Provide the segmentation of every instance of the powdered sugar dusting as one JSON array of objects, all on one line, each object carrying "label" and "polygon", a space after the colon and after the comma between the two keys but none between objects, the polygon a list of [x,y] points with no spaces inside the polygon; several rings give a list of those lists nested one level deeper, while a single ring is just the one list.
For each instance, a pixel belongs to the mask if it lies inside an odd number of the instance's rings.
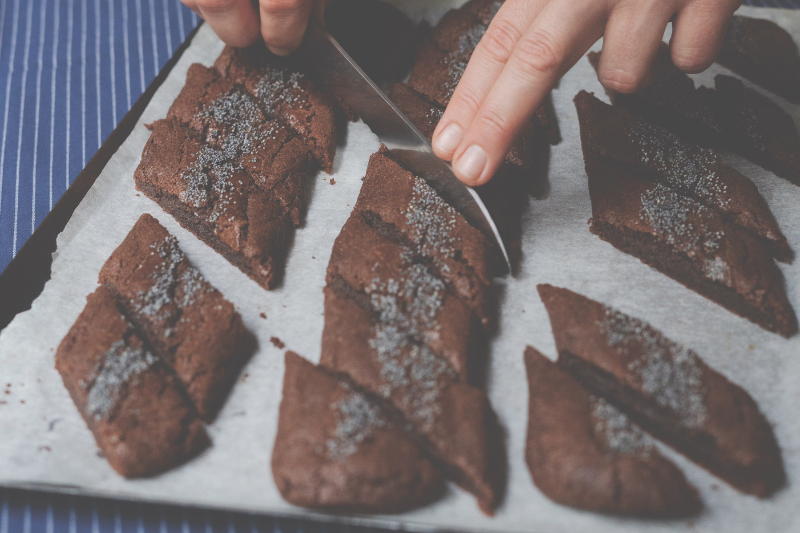
[{"label": "powdered sugar dusting", "polygon": [[488,26],[482,23],[478,23],[469,29],[460,36],[457,50],[455,54],[463,56],[468,56],[472,54],[488,28]]},{"label": "powdered sugar dusting", "polygon": [[609,452],[616,454],[625,454],[643,456],[648,456],[654,448],[650,438],[624,414],[615,407],[601,398],[590,396],[592,418],[594,423],[595,434],[601,436]]},{"label": "powdered sugar dusting", "polygon": [[162,242],[150,244],[154,254],[161,259],[156,265],[151,275],[153,282],[152,286],[146,291],[140,291],[130,302],[139,315],[168,319],[173,310],[169,304],[174,301],[176,287],[180,284],[183,290],[183,294],[179,304],[184,308],[193,304],[198,295],[212,290],[210,286],[199,271],[186,262],[182,272],[179,267],[185,261],[185,256],[178,246],[177,238],[169,234]]},{"label": "powdered sugar dusting", "polygon": [[437,335],[441,326],[437,321],[437,315],[441,309],[446,289],[444,283],[421,264],[413,264],[403,268],[402,277],[385,281],[376,278],[366,290],[378,318],[372,329],[373,335],[369,342],[381,367],[380,374],[384,384],[379,393],[387,397],[399,390],[403,395],[401,401],[406,411],[426,430],[430,428],[438,415],[439,379],[446,375],[452,376],[452,370],[446,361],[431,351],[427,344],[430,335]]},{"label": "powdered sugar dusting", "polygon": [[[439,415],[440,378],[456,379],[456,375],[448,361],[431,350],[429,346],[440,340],[442,326],[438,321],[447,292],[446,283],[434,272],[447,272],[447,266],[442,259],[455,257],[459,239],[456,235],[457,212],[438,195],[423,179],[412,176],[412,194],[405,215],[406,228],[413,244],[409,249],[402,245],[398,275],[390,279],[375,278],[365,289],[376,317],[369,343],[380,366],[380,375],[384,383],[378,392],[385,397],[393,397],[423,431],[428,431]],[[418,261],[419,257],[433,260],[433,266]]]},{"label": "powdered sugar dusting", "polygon": [[234,90],[204,107],[195,117],[207,125],[206,136],[207,143],[197,155],[194,163],[182,176],[186,188],[180,195],[180,200],[196,208],[208,205],[212,197],[216,199],[211,217],[213,222],[228,211],[230,205],[236,201],[231,195],[233,186],[230,180],[235,172],[243,170],[242,161],[248,157],[253,158],[253,153],[262,143],[275,138],[276,123],[266,119],[258,106],[251,96],[239,90]]},{"label": "powdered sugar dusting", "polygon": [[728,188],[717,171],[721,163],[718,156],[711,150],[697,146],[688,145],[668,130],[658,127],[634,116],[629,136],[641,149],[642,161],[663,175],[670,185],[686,191],[701,200],[724,209],[730,203],[730,199],[725,197]]},{"label": "powdered sugar dusting", "polygon": [[170,235],[163,242],[151,244],[151,248],[161,260],[156,266],[152,274],[153,284],[147,291],[140,291],[135,299],[130,302],[135,308],[139,314],[147,316],[155,316],[161,313],[162,309],[171,302],[177,276],[178,266],[184,258],[183,252],[179,248],[176,237]]},{"label": "powdered sugar dusting", "polygon": [[455,252],[455,247],[458,238],[453,235],[455,229],[457,212],[448,204],[422,179],[414,176],[412,197],[406,215],[406,223],[417,237],[416,243],[418,247],[417,252],[422,255],[427,256],[452,257]]},{"label": "powdered sugar dusting", "polygon": [[357,451],[359,444],[371,434],[375,428],[384,427],[388,423],[381,413],[379,408],[368,401],[362,394],[352,391],[330,406],[337,414],[337,425],[335,431],[334,438],[328,440],[326,444],[329,457],[338,461],[342,461]]},{"label": "powdered sugar dusting", "polygon": [[712,230],[707,221],[711,219],[717,220],[715,212],[703,205],[692,199],[681,195],[665,186],[659,184],[645,191],[641,196],[642,205],[640,214],[640,218],[648,222],[656,234],[664,238],[672,245],[691,257],[704,253],[712,253],[718,250],[725,233],[721,230]]},{"label": "powdered sugar dusting", "polygon": [[135,347],[129,345],[123,340],[118,340],[112,344],[110,348],[104,355],[96,370],[96,376],[90,386],[86,407],[88,414],[99,420],[107,418],[118,401],[121,390],[136,376],[144,372],[157,362],[157,358],[143,346]]},{"label": "powdered sugar dusting", "polygon": [[444,112],[442,109],[436,107],[432,107],[426,112],[425,116],[429,119],[432,124],[436,125],[440,121],[442,117]]},{"label": "powdered sugar dusting", "polygon": [[721,282],[726,282],[730,277],[730,267],[726,261],[720,257],[717,257],[705,260],[703,264],[703,271],[708,278],[714,281]]},{"label": "powdered sugar dusting", "polygon": [[299,72],[267,67],[258,82],[255,92],[268,115],[273,116],[278,112],[278,108],[282,103],[292,107],[306,102],[307,96],[298,83],[304,78]]},{"label": "powdered sugar dusting", "polygon": [[706,419],[705,392],[702,381],[703,372],[699,358],[693,351],[668,339],[646,323],[610,308],[606,308],[604,318],[597,324],[610,346],[626,356],[635,356],[628,368],[634,375],[644,393],[649,396],[658,404],[679,417],[682,423],[690,427],[701,427]]},{"label": "powdered sugar dusting", "polygon": [[198,270],[190,266],[180,275],[179,284],[183,290],[182,298],[180,300],[180,305],[184,308],[194,304],[199,295],[210,292],[212,288]]},{"label": "powdered sugar dusting", "polygon": [[447,93],[447,100],[451,97],[465,70],[472,54],[488,28],[489,24],[504,2],[496,1],[489,6],[489,11],[486,23],[478,21],[460,36],[456,50],[449,53],[446,59],[448,71],[448,78],[444,88]]},{"label": "powdered sugar dusting", "polygon": [[448,101],[452,96],[458,84],[466,69],[468,63],[468,59],[457,59],[455,56],[451,55],[446,60],[448,72],[448,79],[444,85],[446,93],[445,97]]}]

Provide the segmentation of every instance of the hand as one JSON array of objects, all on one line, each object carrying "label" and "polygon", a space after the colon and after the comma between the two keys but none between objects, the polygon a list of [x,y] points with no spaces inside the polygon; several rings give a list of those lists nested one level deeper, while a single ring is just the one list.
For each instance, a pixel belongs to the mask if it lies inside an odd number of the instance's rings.
[{"label": "hand", "polygon": [[575,64],[602,35],[604,40],[598,75],[603,86],[618,92],[631,93],[643,86],[660,45],[667,23],[673,19],[673,34],[670,45],[672,59],[676,66],[687,72],[699,72],[711,65],[717,55],[733,13],[742,0],[507,0],[499,10],[474,52],[446,110],[433,135],[433,147],[439,157],[452,162],[456,176],[468,185],[479,185],[488,181],[501,164],[513,140],[560,77]]},{"label": "hand", "polygon": [[285,56],[292,52],[301,44],[309,18],[313,11],[323,21],[325,0],[182,0],[180,1],[205,20],[225,43],[235,47],[247,47],[262,38],[269,49],[277,55]]}]

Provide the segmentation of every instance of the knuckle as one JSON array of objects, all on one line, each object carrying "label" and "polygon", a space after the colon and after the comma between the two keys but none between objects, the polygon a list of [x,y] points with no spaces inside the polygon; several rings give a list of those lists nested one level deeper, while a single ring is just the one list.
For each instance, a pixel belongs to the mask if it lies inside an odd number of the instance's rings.
[{"label": "knuckle", "polygon": [[459,107],[466,108],[473,116],[479,110],[481,101],[473,91],[465,87],[458,87],[453,99]]},{"label": "knuckle", "polygon": [[510,22],[503,20],[498,20],[493,23],[486,32],[478,45],[493,59],[498,62],[503,63],[507,62],[521,36],[519,30]]},{"label": "knuckle", "polygon": [[260,6],[262,11],[268,14],[275,15],[279,15],[288,13],[299,10],[306,2],[305,0],[260,0]]},{"label": "knuckle", "polygon": [[520,65],[524,73],[530,76],[534,76],[545,73],[550,74],[557,70],[564,61],[565,53],[558,48],[555,44],[555,38],[551,35],[543,31],[539,30],[532,35],[521,40],[518,44],[516,50],[516,55]]},{"label": "knuckle", "polygon": [[508,134],[511,128],[511,124],[507,118],[493,110],[489,109],[482,111],[478,118],[478,127],[480,134],[489,135],[496,138],[505,138]]}]

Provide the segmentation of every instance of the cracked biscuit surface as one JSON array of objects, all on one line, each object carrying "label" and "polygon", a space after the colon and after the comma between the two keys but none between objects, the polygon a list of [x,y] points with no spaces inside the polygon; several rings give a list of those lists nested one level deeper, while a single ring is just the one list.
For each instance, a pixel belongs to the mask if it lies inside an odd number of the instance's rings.
[{"label": "cracked biscuit surface", "polygon": [[295,228],[300,224],[306,200],[305,188],[309,177],[317,166],[331,173],[336,141],[336,120],[333,102],[292,64],[258,47],[243,50],[225,49],[213,69],[195,63],[188,71],[186,84],[164,119],[155,122],[134,177],[137,187],[196,235],[265,289],[269,289],[279,282],[286,253]]}]

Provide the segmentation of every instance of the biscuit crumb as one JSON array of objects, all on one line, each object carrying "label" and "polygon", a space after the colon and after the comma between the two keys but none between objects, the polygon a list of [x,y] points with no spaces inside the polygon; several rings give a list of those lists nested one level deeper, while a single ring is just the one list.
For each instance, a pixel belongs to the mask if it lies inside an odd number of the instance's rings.
[{"label": "biscuit crumb", "polygon": [[279,349],[283,349],[285,347],[285,343],[280,339],[274,336],[270,338],[270,342],[276,347]]}]

